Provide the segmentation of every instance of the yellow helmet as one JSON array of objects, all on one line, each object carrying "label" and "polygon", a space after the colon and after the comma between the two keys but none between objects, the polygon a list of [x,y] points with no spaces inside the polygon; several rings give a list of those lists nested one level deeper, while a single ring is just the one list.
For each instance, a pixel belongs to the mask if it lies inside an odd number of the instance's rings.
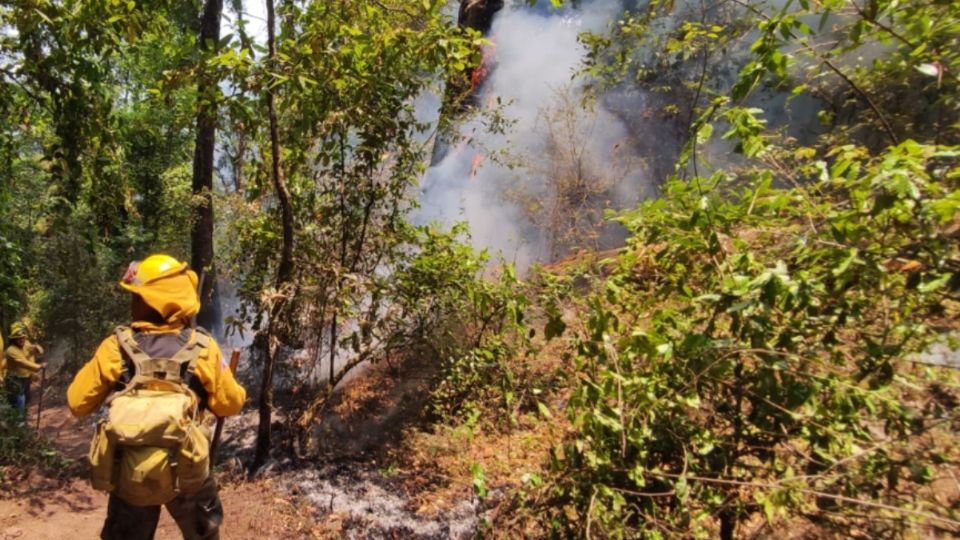
[{"label": "yellow helmet", "polygon": [[171,321],[192,317],[199,311],[200,304],[196,289],[198,281],[197,275],[187,267],[186,263],[166,254],[154,254],[141,261],[131,262],[119,285],[131,293],[141,296],[148,305],[163,316],[164,320]]},{"label": "yellow helmet", "polygon": [[18,321],[13,323],[10,330],[9,338],[13,339],[22,338],[26,338],[28,335],[27,329],[24,323]]},{"label": "yellow helmet", "polygon": [[144,260],[131,262],[126,272],[120,283],[121,287],[136,294],[139,288],[159,279],[179,274],[187,268],[187,264],[178,260],[171,256],[163,254],[151,255]]}]

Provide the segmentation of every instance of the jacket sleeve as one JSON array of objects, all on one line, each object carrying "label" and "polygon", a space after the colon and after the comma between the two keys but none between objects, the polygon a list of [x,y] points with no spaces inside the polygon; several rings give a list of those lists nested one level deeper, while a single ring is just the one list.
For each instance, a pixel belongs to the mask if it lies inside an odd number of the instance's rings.
[{"label": "jacket sleeve", "polygon": [[70,410],[77,417],[89,415],[101,405],[120,376],[123,369],[123,365],[118,343],[115,336],[110,336],[103,341],[98,348],[93,358],[82,367],[75,376],[67,391],[67,399]]},{"label": "jacket sleeve", "polygon": [[196,365],[195,372],[197,377],[202,383],[208,394],[207,399],[207,407],[216,415],[221,417],[235,415],[241,410],[246,399],[246,391],[236,380],[221,352],[215,341],[210,339],[206,356],[199,359]]},{"label": "jacket sleeve", "polygon": [[32,361],[24,351],[18,347],[12,346],[7,348],[6,353],[5,352],[9,367],[18,367],[27,369],[34,372],[38,371],[42,368],[40,365]]}]

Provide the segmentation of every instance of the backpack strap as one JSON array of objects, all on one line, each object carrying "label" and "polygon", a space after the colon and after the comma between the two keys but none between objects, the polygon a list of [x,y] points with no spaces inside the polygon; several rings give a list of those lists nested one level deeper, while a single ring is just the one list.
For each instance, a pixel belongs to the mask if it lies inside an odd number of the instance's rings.
[{"label": "backpack strap", "polygon": [[115,335],[119,346],[121,350],[131,362],[133,367],[133,371],[131,378],[143,373],[141,367],[144,362],[148,362],[151,358],[141,348],[133,336],[133,332],[131,328],[127,326],[120,326],[115,329]]},{"label": "backpack strap", "polygon": [[176,362],[180,373],[180,379],[185,386],[189,386],[195,375],[195,371],[196,365],[202,353],[209,348],[211,339],[207,333],[199,329],[193,329],[186,345],[179,350],[170,360]]},{"label": "backpack strap", "polygon": [[145,367],[149,365],[151,359],[139,346],[133,336],[132,328],[125,326],[118,326],[115,331],[115,336],[122,354],[129,360],[133,372],[126,384],[122,389],[110,395],[105,402],[108,405],[116,398],[130,392],[143,383],[154,379],[145,374]]},{"label": "backpack strap", "polygon": [[108,404],[115,398],[130,392],[145,383],[160,380],[178,384],[192,393],[189,384],[195,374],[195,366],[203,350],[209,348],[210,338],[206,333],[193,330],[186,344],[170,358],[153,358],[144,351],[137,342],[130,327],[120,326],[115,330],[116,339],[123,354],[129,359],[132,366],[133,374],[123,388],[109,396],[106,402]]},{"label": "backpack strap", "polygon": [[173,358],[153,358],[140,348],[133,335],[132,331],[128,326],[117,329],[117,338],[120,346],[134,364],[134,379],[141,378],[178,382],[181,380],[179,367],[179,363]]},{"label": "backpack strap", "polygon": [[209,393],[205,387],[203,381],[196,377],[196,365],[202,357],[209,357],[209,351],[213,339],[203,328],[196,328],[197,338],[197,350],[195,358],[187,366],[183,378],[184,383],[192,390],[197,397],[200,409],[206,409],[209,397]]}]

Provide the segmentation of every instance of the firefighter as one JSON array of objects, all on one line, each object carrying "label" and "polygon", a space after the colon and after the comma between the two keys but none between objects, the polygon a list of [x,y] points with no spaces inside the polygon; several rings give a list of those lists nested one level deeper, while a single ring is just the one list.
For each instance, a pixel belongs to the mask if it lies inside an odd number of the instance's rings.
[{"label": "firefighter", "polygon": [[9,337],[11,343],[5,352],[6,368],[5,381],[9,400],[21,420],[25,420],[26,412],[26,405],[30,397],[30,382],[33,375],[46,367],[46,363],[38,363],[37,356],[42,355],[44,351],[40,345],[32,343],[29,339],[26,325],[18,322],[12,325]]},{"label": "firefighter", "polygon": [[[194,332],[204,332],[206,346],[196,359],[188,385],[198,397],[201,408],[221,417],[237,414],[241,410],[247,393],[237,382],[225,361],[217,344],[203,329],[192,329],[191,320],[199,311],[200,304],[196,289],[198,281],[196,274],[183,263],[168,255],[158,254],[131,264],[119,286],[131,293],[132,322],[129,333],[139,349],[154,358],[169,358],[195,338]],[[132,366],[126,343],[121,347],[119,332],[103,340],[92,359],[82,367],[67,390],[68,405],[74,416],[83,417],[96,411],[112,392],[122,390],[131,377]],[[218,539],[223,512],[216,483],[211,472],[198,490],[187,493],[181,492],[164,505],[173,517],[186,540]],[[107,516],[100,538],[108,540],[152,540],[159,519],[160,505],[140,506],[114,491],[109,494]]]}]

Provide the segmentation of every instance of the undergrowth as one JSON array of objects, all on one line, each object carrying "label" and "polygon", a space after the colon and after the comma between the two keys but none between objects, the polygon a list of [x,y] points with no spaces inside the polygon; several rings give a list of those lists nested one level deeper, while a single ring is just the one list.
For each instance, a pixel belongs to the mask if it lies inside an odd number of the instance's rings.
[{"label": "undergrowth", "polygon": [[698,181],[669,183],[665,197],[619,217],[634,235],[616,270],[584,305],[587,329],[576,336],[577,378],[568,411],[574,429],[554,455],[552,483],[542,497],[553,533],[664,537],[680,534],[732,537],[741,524],[760,512],[771,525],[794,516],[838,514],[838,528],[855,521],[867,536],[956,530],[958,510],[917,495],[921,487],[954,473],[960,461],[950,441],[960,419],[952,400],[930,400],[933,385],[953,397],[959,389],[954,371],[914,367],[908,359],[956,327],[957,305],[952,269],[960,254],[947,232],[957,211],[957,151],[906,143],[877,158],[833,166],[833,172],[807,190],[776,189],[762,178],[714,177],[706,197]]},{"label": "undergrowth", "polygon": [[0,486],[35,468],[39,468],[46,473],[56,474],[65,470],[73,464],[72,460],[65,458],[45,439],[39,436],[29,423],[29,417],[26,422],[19,418],[15,411],[10,405],[5,391],[0,388]]},{"label": "undergrowth", "polygon": [[[583,276],[565,267],[560,273],[567,287],[536,287],[536,279],[500,292],[527,312],[510,312],[511,337],[482,342],[468,354],[453,357],[439,402],[467,414],[448,418],[453,425],[492,426],[486,433],[526,429],[509,420],[519,395],[547,421],[562,414],[567,425],[543,454],[544,472],[503,493],[481,534],[502,537],[725,538],[797,527],[814,535],[878,538],[946,536],[960,534],[960,496],[957,492],[960,377],[954,369],[917,363],[918,355],[939,341],[956,349],[960,294],[960,125],[957,121],[959,13],[948,3],[877,1],[857,10],[846,2],[743,2],[679,25],[664,46],[662,27],[675,8],[674,2],[654,2],[623,19],[609,37],[588,39],[592,74],[637,77],[637,85],[654,84],[656,70],[638,69],[629,63],[650,58],[703,62],[689,110],[689,139],[658,197],[614,217],[630,233],[625,248]],[[820,118],[831,129],[801,142],[768,125],[768,112],[750,105],[750,93],[762,87],[818,101]],[[722,36],[724,43],[750,35],[749,57],[734,81],[709,78],[710,45]],[[727,148],[738,156],[721,167],[710,167],[702,148]],[[476,495],[488,496],[491,481],[474,466]],[[868,44],[880,53],[868,66],[853,67]],[[722,12],[733,17],[708,27],[704,21]],[[556,364],[554,370],[526,369],[540,363]],[[670,53],[692,51],[681,60]]]}]

